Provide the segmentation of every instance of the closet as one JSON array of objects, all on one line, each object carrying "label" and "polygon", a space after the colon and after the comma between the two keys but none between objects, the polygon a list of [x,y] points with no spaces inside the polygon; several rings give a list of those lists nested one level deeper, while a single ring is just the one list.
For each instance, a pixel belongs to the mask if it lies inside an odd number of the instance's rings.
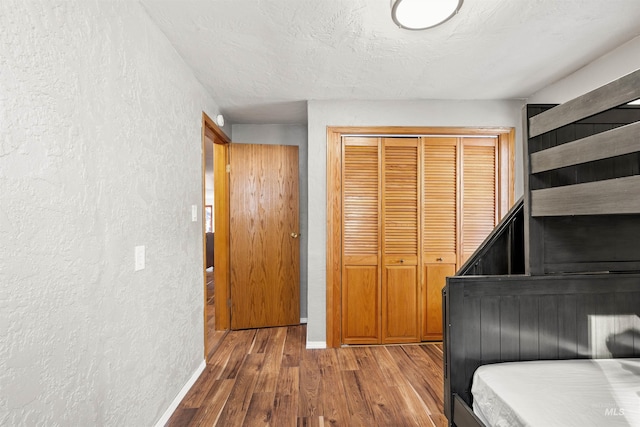
[{"label": "closet", "polygon": [[441,291],[447,276],[452,276],[493,229],[498,220],[499,202],[499,137],[489,136],[403,136],[397,137],[343,136],[341,142],[341,203],[342,209],[341,258],[341,343],[348,344],[406,343],[442,339],[442,322]]}]

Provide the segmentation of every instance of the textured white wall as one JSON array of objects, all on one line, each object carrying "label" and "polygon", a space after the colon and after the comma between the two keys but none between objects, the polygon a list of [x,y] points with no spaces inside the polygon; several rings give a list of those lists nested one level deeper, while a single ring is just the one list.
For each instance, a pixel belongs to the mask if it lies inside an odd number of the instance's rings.
[{"label": "textured white wall", "polygon": [[379,102],[361,101],[309,101],[308,106],[309,163],[308,168],[309,185],[308,280],[308,319],[307,340],[314,348],[326,341],[326,126],[443,126],[476,127],[487,126],[516,128],[516,199],[523,194],[522,170],[521,113],[523,101],[434,101]]},{"label": "textured white wall", "polygon": [[563,103],[608,83],[634,71],[640,69],[640,37],[637,37],[622,45],[575,72],[535,93],[527,99],[527,103]]},{"label": "textured white wall", "polygon": [[[216,116],[217,106],[136,1],[2,0],[0,10],[0,425],[127,426],[153,425],[203,360],[203,294],[201,222],[190,222],[190,205],[201,204],[201,112]],[[134,272],[134,249],[135,245],[146,245],[146,270]]]},{"label": "textured white wall", "polygon": [[283,145],[294,145],[299,147],[299,183],[300,193],[299,197],[300,207],[299,213],[300,217],[300,313],[301,318],[307,318],[307,241],[308,229],[307,162],[307,127],[303,125],[264,124],[260,125],[252,124],[234,124],[232,128],[234,143],[266,144]]}]

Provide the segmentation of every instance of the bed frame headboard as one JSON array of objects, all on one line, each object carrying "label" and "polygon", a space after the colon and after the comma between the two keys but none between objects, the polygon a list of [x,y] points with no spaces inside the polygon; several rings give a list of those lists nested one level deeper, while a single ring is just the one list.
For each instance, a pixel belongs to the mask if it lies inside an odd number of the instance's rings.
[{"label": "bed frame headboard", "polygon": [[640,98],[640,69],[559,106],[545,105],[527,105],[523,113],[525,137],[524,148],[525,269],[527,274],[535,275],[605,271],[640,271],[640,247],[637,243],[640,235],[640,105],[627,104]]},{"label": "bed frame headboard", "polygon": [[524,129],[524,177],[523,228],[512,229],[523,232],[525,276],[457,276],[448,278],[443,294],[445,373],[445,414],[452,424],[475,426],[481,425],[471,410],[472,400],[470,389],[473,374],[480,365],[509,361],[623,357],[640,357],[640,105],[628,104],[640,98],[640,69],[561,105],[527,105],[523,111]]},{"label": "bed frame headboard", "polygon": [[470,392],[472,375],[479,366],[496,362],[556,359],[626,357],[640,357],[640,274],[592,274],[556,276],[484,276],[450,277],[443,292],[445,325],[445,414],[450,421],[453,395],[458,394],[470,407],[473,401]]}]

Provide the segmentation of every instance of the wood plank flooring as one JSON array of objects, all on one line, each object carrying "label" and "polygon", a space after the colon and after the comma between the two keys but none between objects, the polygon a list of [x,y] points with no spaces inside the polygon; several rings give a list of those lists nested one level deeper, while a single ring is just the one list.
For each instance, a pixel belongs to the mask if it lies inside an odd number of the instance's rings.
[{"label": "wood plank flooring", "polygon": [[207,348],[209,352],[207,356],[207,361],[210,361],[217,346],[227,332],[223,330],[215,330],[215,316],[214,293],[214,278],[213,271],[206,271],[207,287],[207,300],[206,309],[207,319],[205,327],[206,331]]},{"label": "wood plank flooring", "polygon": [[306,326],[300,326],[238,331],[231,331],[222,341],[213,354],[205,370],[174,413],[166,426],[269,426],[273,427],[368,426],[447,426],[443,412],[443,390],[442,345],[438,343],[414,345],[351,347],[335,349],[309,350],[305,348]]}]

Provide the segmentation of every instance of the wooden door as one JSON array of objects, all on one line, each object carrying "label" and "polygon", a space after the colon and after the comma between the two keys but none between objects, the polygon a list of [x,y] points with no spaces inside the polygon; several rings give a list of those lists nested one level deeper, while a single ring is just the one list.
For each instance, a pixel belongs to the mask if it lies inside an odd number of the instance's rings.
[{"label": "wooden door", "polygon": [[419,161],[418,138],[384,138],[382,150],[382,255],[382,343],[418,342],[420,337],[419,326],[420,305],[419,300],[419,274],[418,263],[419,233]]},{"label": "wooden door", "polygon": [[343,137],[342,200],[343,211],[342,216],[343,227],[342,238],[342,311],[341,315],[342,331],[342,343],[347,344],[374,344],[380,342],[380,295],[379,254],[380,250],[379,213],[380,208],[379,187],[380,173],[379,138]]},{"label": "wooden door", "polygon": [[232,144],[230,148],[230,239],[231,291],[231,329],[254,328],[298,324],[300,320],[299,253],[298,147],[292,146],[241,144]]},{"label": "wooden door", "polygon": [[423,280],[422,304],[423,310],[421,340],[441,340],[443,331],[442,326],[442,300],[441,291],[446,283],[446,277],[454,275],[456,270],[458,238],[457,214],[458,210],[458,137],[431,137],[422,139],[422,160],[423,164],[422,185],[423,198],[422,209],[423,220],[422,224],[423,242],[422,248]]},{"label": "wooden door", "polygon": [[498,173],[497,138],[478,138],[464,137],[461,143],[461,198],[459,267],[463,264],[481,244],[494,228],[498,220]]}]

